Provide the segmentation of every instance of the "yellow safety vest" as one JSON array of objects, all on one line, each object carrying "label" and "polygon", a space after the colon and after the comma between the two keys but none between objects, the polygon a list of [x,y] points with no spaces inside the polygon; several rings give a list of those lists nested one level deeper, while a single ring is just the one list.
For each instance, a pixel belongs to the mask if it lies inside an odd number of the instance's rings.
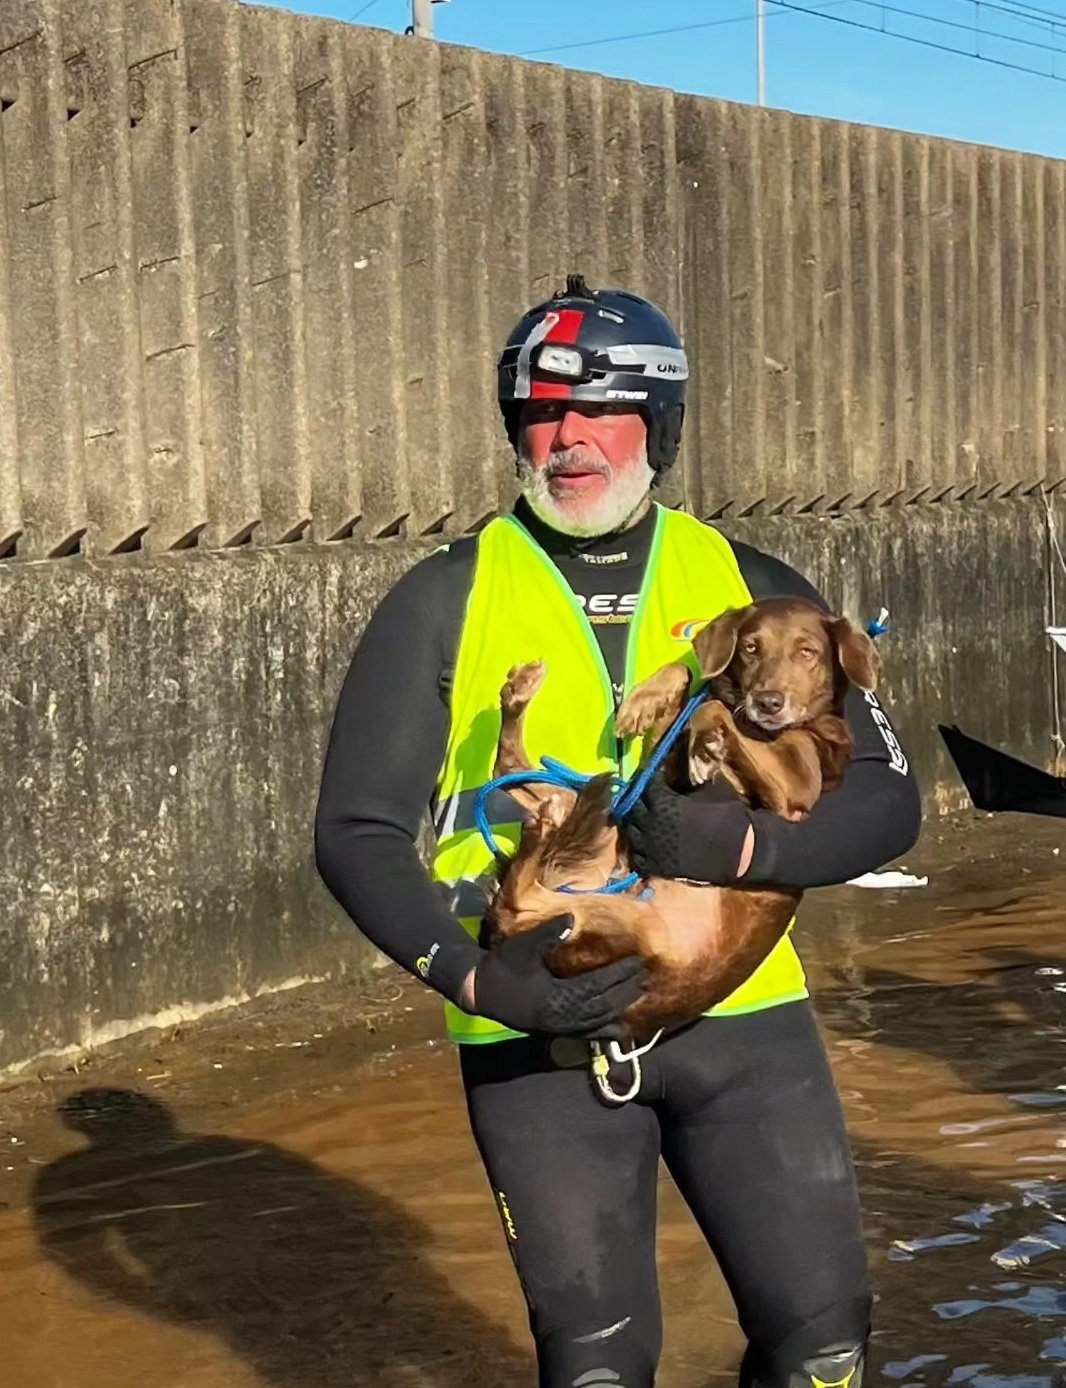
[{"label": "yellow safety vest", "polygon": [[[476,939],[492,882],[493,858],[473,821],[476,792],[491,778],[500,728],[499,694],[510,667],[543,658],[548,672],[525,717],[525,743],[534,766],[547,753],[583,773],[611,772],[628,777],[640,762],[639,739],[627,744],[622,761],[614,732],[615,701],[608,672],[586,614],[550,558],[514,516],[492,520],[478,536],[476,562],[457,654],[451,698],[450,732],[432,806],[437,842],[432,873],[464,927]],[[668,662],[684,659],[696,670],[690,642],[698,629],[726,609],[752,601],[730,544],[713,528],[687,514],[656,506],[654,536],[639,598],[628,635],[625,692]],[[803,968],[788,933],[757,970],[709,1015],[747,1012],[808,996]],[[473,1016],[446,1002],[447,1033],[459,1043],[493,1042],[519,1035],[493,1021]],[[487,804],[488,817],[500,845],[517,845],[521,827],[518,806],[503,792],[494,792]]]}]

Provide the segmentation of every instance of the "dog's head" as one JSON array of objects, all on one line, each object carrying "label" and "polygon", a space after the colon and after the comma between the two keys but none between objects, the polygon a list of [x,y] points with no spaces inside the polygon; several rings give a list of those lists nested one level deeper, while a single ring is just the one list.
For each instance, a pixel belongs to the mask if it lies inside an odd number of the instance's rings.
[{"label": "dog's head", "polygon": [[803,599],[773,598],[724,612],[697,635],[693,644],[704,676],[711,681],[714,695],[756,728],[770,734],[807,722],[829,711],[839,713],[849,684],[867,692],[875,689],[879,662],[872,640],[843,617],[835,617]]}]

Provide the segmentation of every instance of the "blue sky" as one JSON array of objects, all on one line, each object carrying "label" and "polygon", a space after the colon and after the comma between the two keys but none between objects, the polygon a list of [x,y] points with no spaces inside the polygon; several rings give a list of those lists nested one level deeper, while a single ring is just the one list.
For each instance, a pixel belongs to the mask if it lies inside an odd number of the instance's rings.
[{"label": "blue sky", "polygon": [[[792,13],[767,0],[766,45],[767,104],[796,111],[1066,157],[1066,0],[792,0],[805,9],[822,8],[835,19]],[[755,0],[610,0],[452,0],[432,6],[438,39],[520,56],[545,49],[536,59],[700,94],[747,102],[756,101]],[[282,8],[386,28],[401,32],[410,21],[411,0],[284,0]],[[957,49],[979,43],[982,54],[1009,63],[1056,72],[1062,82],[857,29],[842,21],[877,26]],[[637,34],[644,37],[570,48],[588,41]],[[703,25],[712,26],[654,35],[646,31]]]}]

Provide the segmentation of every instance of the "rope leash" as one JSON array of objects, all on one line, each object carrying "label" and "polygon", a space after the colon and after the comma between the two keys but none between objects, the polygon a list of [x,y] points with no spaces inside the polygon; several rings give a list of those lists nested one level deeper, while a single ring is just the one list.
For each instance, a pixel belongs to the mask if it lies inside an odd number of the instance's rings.
[{"label": "rope leash", "polygon": [[[496,860],[508,857],[494,836],[485,805],[492,792],[513,786],[538,783],[579,793],[594,777],[590,774],[578,772],[555,758],[546,755],[541,758],[542,771],[511,772],[492,779],[481,787],[475,799],[474,821],[484,841]],[[604,1101],[617,1107],[627,1103],[639,1092],[642,1082],[640,1059],[657,1043],[663,1033],[660,1029],[645,1046],[623,1052],[616,1041],[609,1041],[606,1049],[597,1041],[591,1041],[593,1078]],[[707,698],[709,690],[705,684],[693,694],[655,748],[646,765],[627,780],[617,776],[610,777],[615,789],[608,814],[617,824],[631,812],[698,708]],[[622,894],[641,881],[639,873],[631,872],[598,888],[584,889],[563,885],[558,890],[571,894]],[[631,1065],[632,1076],[629,1086],[622,1094],[614,1090],[609,1079],[611,1062]]]},{"label": "rope leash", "polygon": [[[486,810],[487,799],[494,791],[511,786],[538,783],[579,793],[595,776],[576,771],[555,758],[546,755],[541,758],[542,770],[510,772],[490,780],[481,786],[475,799],[474,816],[475,823],[486,845],[496,858],[508,857],[495,838]],[[693,694],[657,745],[645,766],[639,770],[627,781],[617,775],[611,778],[615,790],[609,810],[610,818],[619,823],[630,813],[698,708],[707,698],[709,690],[705,685]],[[627,889],[639,880],[639,874],[634,874],[592,892],[613,894]]]}]

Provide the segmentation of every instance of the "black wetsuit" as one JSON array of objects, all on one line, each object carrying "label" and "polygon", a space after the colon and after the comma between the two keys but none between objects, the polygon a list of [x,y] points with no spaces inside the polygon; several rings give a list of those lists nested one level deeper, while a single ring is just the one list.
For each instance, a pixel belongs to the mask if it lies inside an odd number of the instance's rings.
[{"label": "black wetsuit", "polygon": [[[828,1347],[862,1340],[869,1308],[857,1198],[841,1112],[809,1003],[790,1002],[745,1015],[703,1019],[659,1044],[644,1062],[644,1084],[636,1102],[615,1111],[595,1099],[586,1070],[557,1063],[546,1040],[533,1038],[462,1047],[462,1070],[474,1135],[502,1209],[506,1234],[529,1304],[543,1387],[645,1388],[652,1383],[660,1336],[654,1261],[655,1173],[660,1151],[722,1266],[750,1344],[744,1383],[790,1388],[789,1372]],[[359,644],[339,699],[322,784],[316,830],[318,869],[332,892],[374,944],[408,970],[436,943],[431,983],[453,1002],[482,951],[448,912],[417,855],[416,840],[442,761],[449,725],[448,696],[477,544],[471,537],[422,560],[386,595]],[[914,845],[920,823],[919,792],[883,712],[852,692],[845,709],[856,747],[842,784],[797,825],[755,810],[755,853],[746,882],[809,888],[843,881],[887,862]],[[650,515],[625,535],[574,541],[541,526],[520,502],[518,512],[582,602],[619,692],[628,630],[654,529]],[[732,544],[752,596],[793,595],[820,599],[792,568],[748,545]]]}]

